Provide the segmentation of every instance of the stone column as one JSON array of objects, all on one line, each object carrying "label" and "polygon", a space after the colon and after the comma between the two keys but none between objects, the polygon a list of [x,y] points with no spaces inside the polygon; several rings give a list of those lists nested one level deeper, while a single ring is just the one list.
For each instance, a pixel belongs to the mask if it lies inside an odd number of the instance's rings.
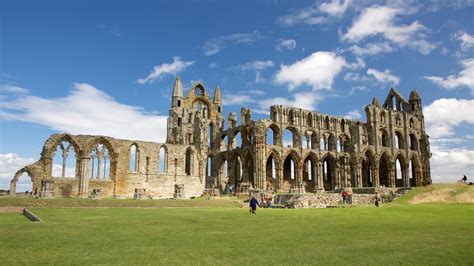
[{"label": "stone column", "polygon": [[373,183],[373,187],[378,187],[380,186],[379,173],[379,167],[375,166],[373,166],[372,168],[371,166],[372,173]]},{"label": "stone column", "polygon": [[404,187],[408,187],[410,186],[409,181],[409,171],[408,167],[406,167],[403,169],[402,170],[403,185]]},{"label": "stone column", "polygon": [[81,157],[80,162],[79,185],[79,189],[78,196],[82,198],[87,198],[88,196],[89,175],[89,171],[90,157]]},{"label": "stone column", "polygon": [[317,165],[317,188],[320,189],[324,190],[323,179],[323,173],[322,169],[323,165],[322,162],[318,162]]}]

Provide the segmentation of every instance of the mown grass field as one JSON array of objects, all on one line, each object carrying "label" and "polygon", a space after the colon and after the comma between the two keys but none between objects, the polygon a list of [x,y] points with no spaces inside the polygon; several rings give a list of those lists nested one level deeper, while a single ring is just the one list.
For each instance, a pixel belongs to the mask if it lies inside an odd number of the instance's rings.
[{"label": "mown grass field", "polygon": [[[126,201],[102,202],[100,208],[59,208],[67,203],[67,199],[54,200],[44,206],[42,201],[35,201],[30,209],[44,221],[37,223],[31,222],[19,214],[0,214],[0,256],[2,265],[23,264],[196,264],[266,264],[361,264],[365,265],[402,264],[473,265],[474,261],[474,204],[421,204],[411,205],[405,203],[423,194],[423,190],[416,190],[391,204],[384,204],[381,208],[369,207],[314,209],[259,209],[257,215],[250,215],[247,208],[240,208],[231,200],[216,201],[200,199],[189,201],[174,201],[175,206],[167,206],[166,202]],[[99,203],[71,199],[79,207]],[[0,199],[0,206],[11,205],[10,199]],[[136,207],[151,207],[146,204],[169,208],[131,208]],[[109,207],[117,204],[130,204],[126,207]],[[198,208],[172,208],[193,206]]]}]

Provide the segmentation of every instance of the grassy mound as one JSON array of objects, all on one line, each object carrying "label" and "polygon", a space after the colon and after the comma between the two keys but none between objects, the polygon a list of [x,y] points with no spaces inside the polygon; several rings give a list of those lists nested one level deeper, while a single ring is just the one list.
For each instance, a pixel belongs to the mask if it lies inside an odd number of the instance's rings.
[{"label": "grassy mound", "polygon": [[395,200],[394,203],[403,204],[410,204],[433,203],[446,203],[450,204],[457,203],[474,203],[474,186],[470,186],[465,184],[456,183],[458,184],[433,184],[429,186],[412,188],[410,192],[403,196]]}]

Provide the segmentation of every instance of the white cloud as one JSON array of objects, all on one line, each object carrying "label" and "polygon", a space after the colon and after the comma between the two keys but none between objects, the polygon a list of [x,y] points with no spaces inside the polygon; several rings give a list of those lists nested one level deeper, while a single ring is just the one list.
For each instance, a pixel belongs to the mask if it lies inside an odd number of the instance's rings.
[{"label": "white cloud", "polygon": [[[424,40],[425,37],[423,33],[427,29],[417,21],[412,22],[410,25],[395,25],[396,16],[409,13],[406,9],[386,6],[377,6],[377,5],[365,9],[357,19],[355,19],[352,25],[342,37],[342,40],[356,43],[360,42],[369,37],[380,36],[402,47],[407,46],[417,50],[424,54],[431,52],[436,46]],[[378,49],[372,47],[372,52]]]},{"label": "white cloud", "polygon": [[[62,165],[54,164],[53,163],[52,170],[52,176],[57,177],[61,177],[62,175]],[[75,175],[75,170],[74,168],[66,167],[65,176],[68,177],[74,177]]]},{"label": "white cloud", "polygon": [[29,90],[18,86],[12,85],[2,85],[4,86],[0,86],[0,92],[6,93],[21,94],[25,94],[29,93]]},{"label": "white cloud", "polygon": [[355,110],[350,111],[343,115],[344,118],[352,120],[358,120],[362,118],[362,116],[359,110],[355,109]]},{"label": "white cloud", "polygon": [[255,60],[257,61],[248,62],[244,64],[239,65],[238,68],[241,70],[263,70],[270,67],[273,67],[274,65],[273,61],[269,60],[267,61],[263,61]]},{"label": "white cloud", "polygon": [[293,39],[288,39],[286,40],[281,40],[279,44],[276,46],[276,50],[279,51],[283,50],[285,48],[289,50],[294,50],[296,47],[296,41]]},{"label": "white cloud", "polygon": [[[26,166],[35,162],[35,158],[23,158],[17,154],[11,153],[4,154],[0,154],[0,189],[9,190],[10,182],[14,176],[17,171],[25,166]],[[21,185],[17,188],[20,190],[22,189]],[[24,181],[22,178],[18,181]],[[31,190],[31,186],[29,189]]]},{"label": "white cloud", "polygon": [[474,116],[472,115],[474,112],[474,100],[456,99],[449,99],[443,98],[434,101],[434,102],[423,109],[424,116],[425,118],[426,130],[429,136],[434,139],[439,139],[445,137],[450,137],[455,135],[454,128],[462,123],[474,124]]},{"label": "white cloud", "polygon": [[430,160],[432,179],[434,183],[444,183],[455,182],[460,179],[463,175],[467,175],[471,182],[473,180],[474,172],[474,151],[463,148],[445,148],[434,145],[431,145],[432,156]]},{"label": "white cloud", "polygon": [[237,33],[224,36],[217,37],[209,40],[205,42],[204,47],[204,52],[206,56],[210,56],[214,55],[218,53],[223,49],[230,45],[237,44],[248,44],[246,45],[252,44],[258,40],[262,38],[258,32],[259,31],[255,31],[251,33]]},{"label": "white cloud", "polygon": [[371,68],[367,70],[367,74],[374,77],[374,79],[381,83],[387,83],[391,84],[396,85],[400,82],[400,78],[399,77],[392,74],[391,74],[390,70],[386,69],[383,72],[375,69],[371,69]]},{"label": "white cloud", "polygon": [[234,94],[225,94],[227,95],[223,95],[222,101],[223,105],[227,106],[234,105],[240,106],[243,105],[250,103],[254,103],[255,101],[251,96],[243,94],[236,95]]},{"label": "white cloud", "polygon": [[164,75],[175,75],[184,70],[195,63],[195,61],[183,61],[178,57],[174,57],[172,63],[164,63],[160,65],[154,67],[150,74],[145,78],[139,79],[136,81],[140,84],[152,83],[157,79]]},{"label": "white cloud", "polygon": [[459,41],[461,41],[461,49],[464,51],[466,51],[474,47],[474,36],[469,34],[465,32],[459,32],[456,36]]},{"label": "white cloud", "polygon": [[166,126],[167,116],[153,115],[144,111],[142,108],[119,103],[109,95],[89,84],[83,83],[75,83],[72,92],[65,97],[49,99],[28,95],[23,95],[14,100],[4,101],[0,100],[0,119],[5,120],[13,120],[29,122],[46,126],[54,130],[75,134],[89,134],[110,136],[116,138],[163,142],[166,138]]},{"label": "white cloud", "polygon": [[347,68],[350,69],[360,69],[365,67],[366,66],[365,61],[361,58],[356,58],[356,62],[354,63],[347,64]]},{"label": "white cloud", "polygon": [[351,2],[351,0],[342,0],[342,4],[340,0],[333,0],[330,2],[323,3],[319,5],[319,10],[322,12],[327,14],[331,16],[341,16],[345,13]]},{"label": "white cloud", "polygon": [[374,55],[382,53],[389,53],[395,50],[392,48],[388,42],[381,42],[379,43],[370,43],[366,45],[363,47],[356,45],[349,47],[349,50],[353,53],[358,56],[361,56]]},{"label": "white cloud", "polygon": [[450,75],[446,78],[435,76],[425,76],[424,78],[429,80],[441,87],[448,90],[452,90],[461,87],[467,87],[471,89],[471,93],[474,94],[474,58],[472,58],[461,61],[461,63],[463,66],[463,70],[457,75]]},{"label": "white cloud", "polygon": [[275,82],[278,84],[288,84],[289,89],[292,90],[297,87],[306,84],[310,86],[315,90],[326,89],[331,89],[334,79],[341,71],[346,64],[345,59],[332,52],[319,51],[314,53],[307,57],[290,65],[282,65],[275,77]]},{"label": "white cloud", "polygon": [[281,24],[285,26],[290,26],[298,24],[309,24],[307,25],[325,24],[331,21],[331,18],[341,18],[347,10],[350,5],[351,1],[349,0],[342,0],[342,4],[340,0],[332,0],[332,1],[319,4],[320,5],[314,4],[305,8],[290,11],[290,14],[282,17],[278,19]]}]

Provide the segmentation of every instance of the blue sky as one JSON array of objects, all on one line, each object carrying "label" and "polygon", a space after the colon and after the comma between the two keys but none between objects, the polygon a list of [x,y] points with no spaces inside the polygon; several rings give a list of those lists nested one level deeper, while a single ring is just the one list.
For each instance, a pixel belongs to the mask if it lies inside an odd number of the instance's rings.
[{"label": "blue sky", "polygon": [[0,189],[5,189],[16,170],[38,159],[44,142],[54,132],[68,132],[74,134],[101,134],[121,138],[164,141],[166,116],[170,105],[170,95],[175,76],[180,75],[186,89],[196,81],[202,81],[211,94],[218,84],[223,92],[224,113],[238,112],[243,105],[252,109],[254,118],[265,118],[271,104],[285,104],[365,121],[364,105],[369,104],[375,95],[382,103],[390,88],[394,87],[407,99],[411,89],[417,89],[422,97],[427,130],[431,140],[433,177],[435,182],[450,182],[464,174],[471,178],[474,173],[474,99],[474,1],[332,1],[119,1],[115,4],[111,1],[1,1],[0,7]]}]

